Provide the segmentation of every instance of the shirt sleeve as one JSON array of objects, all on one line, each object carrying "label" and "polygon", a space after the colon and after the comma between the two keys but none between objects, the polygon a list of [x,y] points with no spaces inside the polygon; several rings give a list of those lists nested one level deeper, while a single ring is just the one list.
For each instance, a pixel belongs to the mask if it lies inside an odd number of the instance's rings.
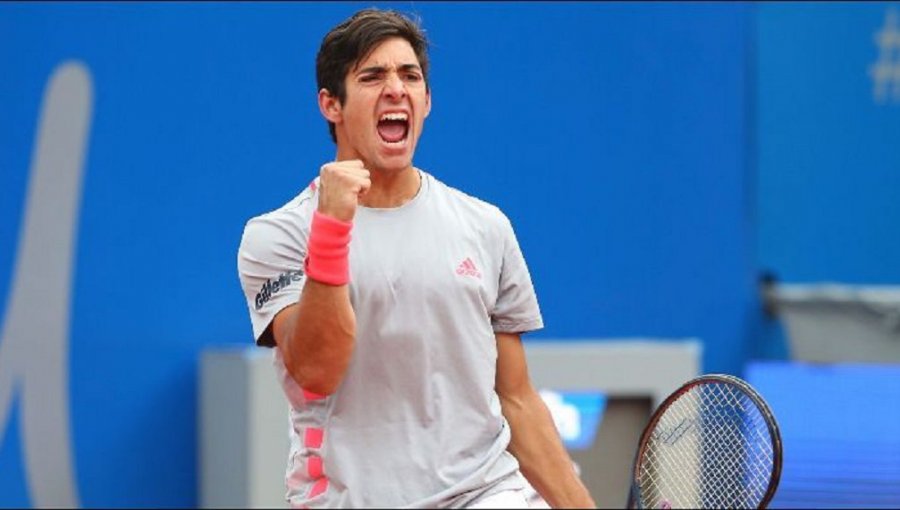
[{"label": "shirt sleeve", "polygon": [[253,333],[257,345],[274,347],[275,343],[270,326],[276,314],[286,307],[297,303],[306,279],[303,269],[309,227],[307,215],[295,209],[281,210],[251,219],[245,226],[238,252],[238,273],[250,315]]},{"label": "shirt sleeve", "polygon": [[506,216],[502,214],[501,232],[503,256],[497,300],[491,318],[493,328],[495,332],[516,333],[522,333],[543,328],[543,322],[536,295],[528,269],[510,221]]}]

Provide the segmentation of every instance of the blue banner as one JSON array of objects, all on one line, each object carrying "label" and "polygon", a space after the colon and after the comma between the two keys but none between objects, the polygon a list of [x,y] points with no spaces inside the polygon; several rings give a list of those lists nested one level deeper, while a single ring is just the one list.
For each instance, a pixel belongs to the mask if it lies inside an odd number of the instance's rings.
[{"label": "blue banner", "polygon": [[[2,3],[0,11],[0,407],[0,506],[189,507],[197,506],[197,363],[203,348],[252,344],[251,329],[236,270],[236,252],[245,220],[290,200],[335,153],[316,105],[314,58],[324,32],[366,4],[350,3]],[[746,180],[748,8],[744,5],[559,3],[411,3],[383,4],[420,15],[431,41],[433,107],[415,162],[445,182],[500,206],[512,220],[530,268],[547,326],[539,338],[694,337],[703,339],[706,369],[737,372],[747,352],[746,324],[754,320],[756,307]]]}]

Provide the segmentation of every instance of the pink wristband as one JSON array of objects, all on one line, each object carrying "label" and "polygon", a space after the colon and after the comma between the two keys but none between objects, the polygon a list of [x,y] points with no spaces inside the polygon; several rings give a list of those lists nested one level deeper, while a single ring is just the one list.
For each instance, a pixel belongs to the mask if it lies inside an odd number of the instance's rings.
[{"label": "pink wristband", "polygon": [[342,221],[321,213],[314,211],[309,237],[307,255],[305,262],[305,271],[308,277],[320,282],[336,286],[348,284],[349,280],[349,246],[352,223]]}]

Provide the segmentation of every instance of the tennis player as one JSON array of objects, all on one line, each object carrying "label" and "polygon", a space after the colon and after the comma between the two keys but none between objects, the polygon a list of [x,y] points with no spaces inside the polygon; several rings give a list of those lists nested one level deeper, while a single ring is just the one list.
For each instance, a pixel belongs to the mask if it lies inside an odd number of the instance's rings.
[{"label": "tennis player", "polygon": [[521,334],[544,326],[530,276],[509,220],[498,208],[451,188],[411,162],[431,106],[426,38],[415,22],[395,12],[367,8],[339,24],[324,37],[317,58],[318,103],[336,146],[336,159],[323,165],[313,182],[283,207],[248,221],[238,253],[239,272],[257,344],[274,348],[274,363],[290,406],[292,444],[286,473],[287,499],[295,507],[405,507],[527,508],[526,491],[529,482],[552,507],[593,507],[593,501],[575,472],[548,411],[529,381]]}]

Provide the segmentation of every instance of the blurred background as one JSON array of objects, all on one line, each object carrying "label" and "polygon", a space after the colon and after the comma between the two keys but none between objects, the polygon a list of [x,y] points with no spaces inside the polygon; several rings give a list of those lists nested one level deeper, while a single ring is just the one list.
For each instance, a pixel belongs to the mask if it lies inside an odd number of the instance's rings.
[{"label": "blurred background", "polygon": [[[624,504],[625,492],[601,488],[604,479],[626,480],[639,430],[660,395],[686,376],[718,371],[745,377],[768,399],[783,429],[786,467],[773,507],[900,507],[900,40],[900,3],[490,3],[399,2],[377,4],[420,16],[431,41],[432,110],[415,161],[446,183],[500,206],[513,222],[537,290],[546,328],[525,338],[536,380],[591,418],[592,440],[567,442],[581,465],[604,456],[603,421],[638,398],[623,453],[587,474],[599,503]],[[0,506],[167,507],[278,505],[282,498],[286,446],[262,469],[248,460],[259,435],[245,385],[277,388],[269,370],[258,384],[247,373],[269,354],[255,349],[235,255],[246,219],[280,206],[297,194],[335,153],[316,103],[314,58],[324,33],[365,3],[0,3]],[[553,378],[574,368],[545,353],[564,346],[571,353],[636,353],[629,365],[578,365],[578,383]],[[220,501],[210,496],[269,468],[275,491]],[[681,363],[651,389],[638,383],[654,377],[639,358],[659,353],[664,373],[669,348],[683,348]],[[275,437],[287,439],[286,410],[276,400]],[[212,427],[230,418],[247,422],[229,433]]]}]

